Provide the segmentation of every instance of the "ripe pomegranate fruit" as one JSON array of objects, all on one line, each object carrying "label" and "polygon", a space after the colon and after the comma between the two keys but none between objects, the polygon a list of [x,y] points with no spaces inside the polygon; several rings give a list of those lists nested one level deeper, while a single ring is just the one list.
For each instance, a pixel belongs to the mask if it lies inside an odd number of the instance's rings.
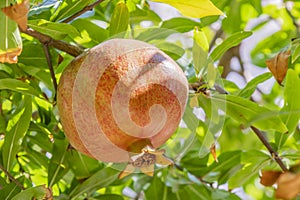
[{"label": "ripe pomegranate fruit", "polygon": [[188,84],[185,76],[180,67],[168,56],[157,48],[144,42],[130,39],[111,39],[96,46],[73,60],[66,68],[62,74],[58,88],[57,103],[61,122],[66,135],[73,147],[89,156],[105,162],[128,162],[127,171],[132,171],[137,167],[141,168],[145,173],[152,174],[154,163],[169,164],[168,160],[162,156],[163,150],[155,150],[168,140],[179,124],[186,105],[188,93]]}]

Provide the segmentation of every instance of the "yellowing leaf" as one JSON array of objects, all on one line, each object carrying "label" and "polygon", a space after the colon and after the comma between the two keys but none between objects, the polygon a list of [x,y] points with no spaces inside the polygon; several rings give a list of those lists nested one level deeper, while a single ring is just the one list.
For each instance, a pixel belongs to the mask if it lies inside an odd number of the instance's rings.
[{"label": "yellowing leaf", "polygon": [[206,16],[217,15],[225,15],[209,0],[150,0],[154,2],[159,2],[168,4],[174,7],[180,11],[182,15],[189,17],[196,18],[201,18]]},{"label": "yellowing leaf", "polygon": [[154,164],[149,164],[151,165],[144,166],[140,168],[141,172],[142,172],[147,175],[149,176],[153,176],[154,174]]},{"label": "yellowing leaf", "polygon": [[196,95],[190,98],[190,105],[192,108],[197,107],[199,106],[198,101],[198,96]]},{"label": "yellowing leaf", "polygon": [[[16,22],[12,20],[2,12],[0,10],[0,62],[3,63],[5,62],[10,63],[17,63],[17,56],[21,54],[22,48],[22,41],[18,27]],[[1,5],[1,6],[5,6],[7,7],[9,5],[8,2],[4,3],[3,1]]]},{"label": "yellowing leaf", "polygon": [[218,160],[216,152],[216,147],[215,143],[213,143],[210,148],[210,152],[212,155],[214,159],[214,161],[218,163]]},{"label": "yellowing leaf", "polygon": [[208,52],[209,48],[209,43],[205,34],[201,29],[200,31],[198,27],[195,27],[194,30],[194,39],[201,48],[206,52]]},{"label": "yellowing leaf", "polygon": [[173,161],[162,155],[157,155],[156,158],[156,164],[165,165],[166,166],[167,165],[168,166],[173,164]]},{"label": "yellowing leaf", "polygon": [[29,11],[29,0],[23,0],[22,3],[18,4],[16,4],[6,7],[2,8],[2,10],[8,17],[16,22],[22,30],[25,30],[27,27],[27,15]]},{"label": "yellowing leaf", "polygon": [[3,63],[7,62],[8,63],[17,63],[18,60],[17,57],[22,52],[22,48],[13,48],[15,49],[10,49],[5,52],[1,52],[0,50],[0,62]]},{"label": "yellowing leaf", "polygon": [[280,85],[282,85],[281,84],[285,77],[288,69],[288,60],[290,56],[290,51],[286,51],[278,54],[273,58],[266,61],[266,64],[269,69],[273,75],[274,77]]},{"label": "yellowing leaf", "polygon": [[118,178],[121,179],[133,173],[135,169],[135,168],[132,164],[128,164],[124,170],[118,175]]},{"label": "yellowing leaf", "polygon": [[126,4],[122,2],[120,3],[118,3],[114,9],[114,10],[112,14],[109,30],[110,36],[120,33],[124,32],[123,33],[127,30],[129,22],[129,11]]}]

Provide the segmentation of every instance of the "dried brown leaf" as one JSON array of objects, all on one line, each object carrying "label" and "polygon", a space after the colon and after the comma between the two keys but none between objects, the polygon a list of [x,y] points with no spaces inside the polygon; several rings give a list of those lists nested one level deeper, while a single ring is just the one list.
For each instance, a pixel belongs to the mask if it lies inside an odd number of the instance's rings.
[{"label": "dried brown leaf", "polygon": [[289,172],[284,172],[286,173],[281,174],[277,181],[278,187],[275,194],[276,198],[283,199],[287,200],[295,198],[299,193],[300,195],[300,174],[297,174]]},{"label": "dried brown leaf", "polygon": [[11,19],[15,21],[19,26],[21,29],[22,30],[26,30],[27,26],[27,15],[29,11],[29,0],[24,0],[19,4],[15,4],[7,7],[1,8],[4,13]]},{"label": "dried brown leaf", "polygon": [[124,170],[118,175],[118,178],[121,179],[131,174],[135,171],[135,167],[131,164],[128,164]]},{"label": "dried brown leaf", "polygon": [[140,168],[141,172],[149,176],[153,176],[154,174],[154,166],[155,168],[154,164],[155,163],[149,165],[145,166],[144,166]]},{"label": "dried brown leaf", "polygon": [[269,70],[270,70],[274,77],[280,85],[282,85],[281,84],[285,77],[288,69],[288,60],[290,56],[290,51],[283,51],[285,52],[281,52],[271,59],[267,60],[266,63],[267,66]]},{"label": "dried brown leaf", "polygon": [[6,63],[4,62],[11,63],[17,63],[18,61],[18,60],[17,56],[21,54],[22,50],[22,48],[16,48],[14,49],[9,49],[9,51],[0,53],[0,63]]},{"label": "dried brown leaf", "polygon": [[260,178],[260,183],[265,186],[271,186],[276,183],[277,180],[282,173],[283,172],[277,171],[262,171],[262,176]]},{"label": "dried brown leaf", "polygon": [[216,153],[216,148],[215,143],[213,143],[210,148],[210,153],[211,153],[213,157],[215,162],[218,162],[218,159]]}]

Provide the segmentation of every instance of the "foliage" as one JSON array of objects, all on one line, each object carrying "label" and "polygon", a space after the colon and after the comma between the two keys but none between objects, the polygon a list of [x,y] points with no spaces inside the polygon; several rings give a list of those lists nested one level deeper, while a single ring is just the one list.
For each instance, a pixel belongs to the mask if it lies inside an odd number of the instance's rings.
[{"label": "foliage", "polygon": [[[254,0],[249,1],[241,0],[228,1],[206,0],[165,1],[121,0],[103,1],[85,0],[43,1],[31,0],[27,26],[55,40],[46,41],[37,36],[33,37],[21,32],[23,50],[16,64],[0,63],[0,199],[90,199],[214,199],[275,199],[275,188],[266,187],[259,183],[260,172],[266,170],[283,170],[277,165],[280,161],[289,169],[293,169],[293,173],[299,173],[300,149],[300,83],[299,46],[300,26],[298,19],[300,15],[300,3],[296,1],[285,1],[277,3]],[[157,166],[154,178],[141,174],[135,174],[120,180],[118,179],[119,167],[114,164],[100,162],[84,155],[72,148],[65,137],[59,119],[55,102],[56,84],[63,70],[73,58],[70,54],[52,46],[53,42],[62,41],[86,50],[112,37],[132,38],[148,42],[163,50],[179,64],[187,75],[191,88],[190,95],[182,124],[162,148],[166,149],[166,155],[174,161],[174,165],[164,168]],[[277,60],[273,67],[287,70],[279,85],[268,70],[265,62],[286,51],[291,51],[286,66],[277,65]],[[11,24],[7,30],[18,36],[11,48],[19,47],[20,43],[16,24]],[[173,15],[157,12],[166,5],[161,3],[167,3],[179,9],[166,7],[178,13]],[[257,127],[266,141],[262,143],[255,134],[253,127]],[[0,53],[6,51],[2,34],[0,44]],[[13,37],[6,33],[5,38],[12,44]],[[5,26],[1,22],[0,32],[4,32]],[[95,4],[92,10],[84,7]],[[208,8],[207,13],[202,10]],[[4,20],[2,13],[0,19]]]}]

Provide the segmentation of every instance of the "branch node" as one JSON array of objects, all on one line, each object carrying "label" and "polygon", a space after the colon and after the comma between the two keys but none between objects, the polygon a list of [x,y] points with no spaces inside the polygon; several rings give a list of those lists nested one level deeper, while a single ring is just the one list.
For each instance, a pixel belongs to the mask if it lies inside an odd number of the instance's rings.
[{"label": "branch node", "polygon": [[276,152],[270,144],[265,138],[263,135],[263,134],[260,130],[253,126],[249,127],[252,129],[264,145],[268,150],[270,153],[272,157],[278,164],[284,173],[285,172],[289,170],[287,168],[282,161],[281,156],[280,158],[277,152]]}]

